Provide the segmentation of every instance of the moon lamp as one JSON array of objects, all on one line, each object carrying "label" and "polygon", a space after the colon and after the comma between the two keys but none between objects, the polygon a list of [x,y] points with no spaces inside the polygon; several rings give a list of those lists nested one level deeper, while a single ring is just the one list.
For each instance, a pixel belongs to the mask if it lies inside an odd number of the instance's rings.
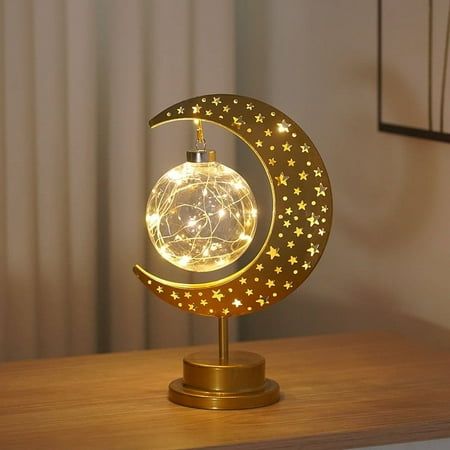
[{"label": "moon lamp", "polygon": [[230,317],[254,313],[280,301],[293,293],[311,273],[324,251],[331,227],[332,203],[330,182],[323,161],[311,140],[291,118],[272,106],[252,98],[227,94],[212,94],[184,100],[162,111],[148,122],[151,128],[181,120],[193,120],[196,130],[196,142],[194,148],[187,151],[186,160],[162,175],[150,192],[145,217],[150,240],[163,260],[184,270],[194,272],[211,272],[229,265],[245,254],[253,239],[258,221],[258,207],[250,186],[242,175],[220,163],[220,154],[207,148],[202,123],[207,122],[220,126],[240,138],[254,154],[263,169],[272,200],[272,208],[267,236],[253,259],[243,267],[224,277],[206,282],[189,284],[161,278],[136,264],[133,269],[136,275],[155,296],[182,311],[218,318],[219,352],[199,352],[186,356],[183,361],[183,377],[169,384],[169,400],[184,406],[207,409],[240,409],[260,407],[277,402],[280,397],[279,384],[265,377],[265,359],[258,354],[242,351],[228,351],[228,321]]}]

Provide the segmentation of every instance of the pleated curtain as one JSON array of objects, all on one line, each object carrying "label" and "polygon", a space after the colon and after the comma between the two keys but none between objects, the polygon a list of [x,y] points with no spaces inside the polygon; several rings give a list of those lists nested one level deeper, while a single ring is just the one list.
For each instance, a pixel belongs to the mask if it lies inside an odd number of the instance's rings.
[{"label": "pleated curtain", "polygon": [[[186,150],[193,137],[190,129],[170,123],[170,134],[150,131],[147,126],[148,119],[164,108],[180,100],[203,93],[235,92],[235,23],[234,2],[215,0],[0,0],[0,360],[7,360],[80,354],[190,344],[215,340],[216,321],[182,313],[150,296],[130,271],[134,263],[151,264],[150,245],[144,225],[145,204],[152,183],[169,168],[183,162],[172,148]],[[213,133],[215,146],[229,149],[221,160],[233,166],[235,153],[231,137]]]}]

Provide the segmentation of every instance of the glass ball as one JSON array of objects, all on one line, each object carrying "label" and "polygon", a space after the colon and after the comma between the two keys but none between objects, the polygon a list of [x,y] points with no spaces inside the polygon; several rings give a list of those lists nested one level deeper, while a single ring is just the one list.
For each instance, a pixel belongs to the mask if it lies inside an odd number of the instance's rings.
[{"label": "glass ball", "polygon": [[256,200],[248,184],[239,174],[230,168],[217,162],[195,163],[186,162],[166,172],[157,182],[149,196],[146,212],[146,222],[151,241],[161,256],[174,265],[189,271],[206,272],[218,269],[230,264],[239,258],[249,246],[255,234],[257,218]]}]

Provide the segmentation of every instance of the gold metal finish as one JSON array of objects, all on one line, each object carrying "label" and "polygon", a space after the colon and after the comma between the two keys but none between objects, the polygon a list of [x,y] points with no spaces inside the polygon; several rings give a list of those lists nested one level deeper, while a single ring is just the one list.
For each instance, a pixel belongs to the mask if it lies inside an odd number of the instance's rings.
[{"label": "gold metal finish", "polygon": [[254,353],[239,351],[229,353],[228,362],[225,366],[216,354],[207,352],[191,354],[183,359],[183,379],[174,380],[169,386],[169,399],[175,403],[190,407],[206,409],[242,409],[259,407],[273,404],[279,400],[279,387],[276,382],[265,378],[265,361],[263,357]]},{"label": "gold metal finish", "polygon": [[273,208],[268,235],[255,258],[242,269],[224,278],[204,283],[189,284],[166,280],[148,272],[138,265],[134,267],[135,274],[157,297],[178,308],[195,314],[220,317],[238,316],[255,312],[280,301],[294,291],[309,275],[319,260],[326,245],[331,227],[332,209],[331,187],[323,161],[311,140],[295,122],[279,110],[256,99],[226,94],[215,94],[188,99],[166,109],[150,121],[150,126],[154,127],[177,120],[202,120],[214,123],[228,130],[244,141],[256,155],[266,173],[273,201]]},{"label": "gold metal finish", "polygon": [[228,341],[229,343],[228,332],[228,318],[224,317],[218,317],[219,331],[219,357],[220,363],[224,365],[228,364],[229,356],[229,348]]}]

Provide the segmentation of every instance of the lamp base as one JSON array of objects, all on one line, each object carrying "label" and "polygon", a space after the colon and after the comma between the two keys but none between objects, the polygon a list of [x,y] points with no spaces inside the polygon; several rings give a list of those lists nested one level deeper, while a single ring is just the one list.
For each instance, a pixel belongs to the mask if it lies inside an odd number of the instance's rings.
[{"label": "lamp base", "polygon": [[262,407],[275,403],[280,399],[279,386],[275,381],[265,378],[265,360],[261,355],[242,351],[234,351],[229,354],[228,362],[221,363],[216,353],[202,352],[189,355],[183,359],[183,378],[173,381],[169,386],[169,400],[180,405],[196,408],[225,410],[230,409],[242,409]]}]

